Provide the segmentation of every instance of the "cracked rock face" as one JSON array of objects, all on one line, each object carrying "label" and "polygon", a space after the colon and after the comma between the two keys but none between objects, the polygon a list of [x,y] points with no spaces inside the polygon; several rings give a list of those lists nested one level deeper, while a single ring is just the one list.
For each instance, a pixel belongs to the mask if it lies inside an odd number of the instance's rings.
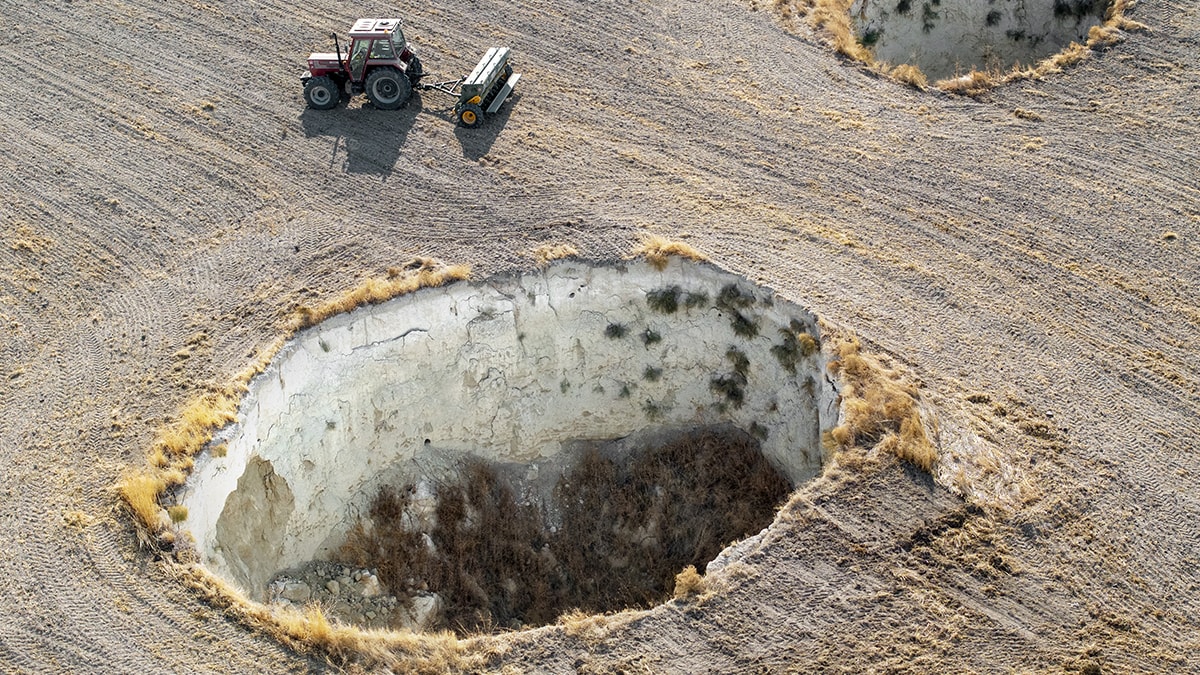
[{"label": "cracked rock face", "polygon": [[[529,476],[563,473],[582,441],[604,441],[723,425],[737,427],[760,440],[763,454],[794,485],[813,477],[821,468],[820,434],[837,423],[837,395],[826,376],[817,319],[806,310],[711,265],[672,259],[663,271],[643,262],[597,267],[569,261],[539,272],[430,289],[338,316],[299,334],[251,384],[235,425],[221,433],[225,456],[203,456],[178,499],[189,508],[188,524],[205,565],[262,601],[269,581],[277,573],[331,557],[382,485],[436,484],[468,457],[510,467],[524,467]],[[550,480],[529,483],[552,489]]]},{"label": "cracked rock face", "polygon": [[964,74],[972,69],[1005,71],[1017,64],[1029,66],[1062,50],[1072,42],[1085,43],[1090,28],[1099,24],[1110,2],[1099,0],[888,0],[883,2],[856,0],[849,9],[860,41],[872,50],[877,60],[893,64],[907,63],[918,66],[932,81]]}]

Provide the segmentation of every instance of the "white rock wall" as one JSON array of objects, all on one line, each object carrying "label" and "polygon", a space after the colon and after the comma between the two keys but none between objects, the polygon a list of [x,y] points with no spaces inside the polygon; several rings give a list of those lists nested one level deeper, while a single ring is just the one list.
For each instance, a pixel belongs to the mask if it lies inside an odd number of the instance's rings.
[{"label": "white rock wall", "polygon": [[908,0],[907,12],[902,0],[855,0],[850,10],[859,38],[873,33],[879,37],[870,47],[878,60],[894,64],[905,63],[917,65],[932,81],[966,73],[973,68],[1006,70],[1015,64],[1031,65],[1063,49],[1073,41],[1084,43],[1090,27],[1101,22],[1099,12],[1078,19],[1074,13],[1076,0],[1061,0],[1060,11],[1071,8],[1065,16],[1056,16],[1054,0],[939,0]]},{"label": "white rock wall", "polygon": [[[797,322],[811,335],[820,336],[812,314],[716,267],[673,260],[664,272],[638,261],[625,266],[593,267],[573,262],[558,264],[543,272],[425,290],[333,318],[298,335],[252,384],[241,408],[240,423],[225,431],[226,456],[203,456],[179,498],[189,509],[188,524],[207,566],[258,598],[268,578],[278,571],[328,557],[383,483],[435,479],[468,454],[500,462],[535,462],[552,458],[574,440],[610,440],[651,429],[680,429],[726,423],[765,434],[763,453],[796,484],[814,476],[821,466],[820,432],[836,424],[838,398],[827,378],[820,352],[802,360],[793,375],[770,350],[782,342],[779,330]],[[757,338],[736,335],[729,312],[714,307],[721,289],[731,283],[762,300],[740,311],[759,326]],[[734,371],[726,352],[733,346],[749,359],[744,405],[736,408],[710,386],[713,377]],[[646,293],[673,286],[709,296],[704,306],[664,314],[647,306]],[[270,474],[270,483],[247,497],[230,499],[253,457],[256,476]],[[605,336],[611,323],[627,327],[623,338]],[[661,334],[660,342],[647,344],[642,337],[647,328]],[[643,377],[647,366],[662,369],[657,382]],[[240,531],[236,547],[219,534]]]}]

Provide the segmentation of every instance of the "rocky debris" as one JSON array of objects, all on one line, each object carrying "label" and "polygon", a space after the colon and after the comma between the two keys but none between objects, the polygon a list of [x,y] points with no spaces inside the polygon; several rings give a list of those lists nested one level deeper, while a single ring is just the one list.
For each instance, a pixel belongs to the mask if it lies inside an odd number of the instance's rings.
[{"label": "rocky debris", "polygon": [[328,618],[349,624],[355,624],[368,628],[409,629],[415,631],[430,630],[442,620],[443,601],[437,594],[421,591],[413,591],[400,597],[390,594],[378,578],[375,570],[356,569],[330,562],[316,561],[301,568],[278,573],[267,586],[267,602],[276,606],[302,608],[308,605],[319,605]]},{"label": "rocky debris", "polygon": [[311,589],[309,585],[302,581],[298,581],[288,580],[283,583],[281,589],[278,594],[280,598],[292,602],[307,602],[311,597]]}]

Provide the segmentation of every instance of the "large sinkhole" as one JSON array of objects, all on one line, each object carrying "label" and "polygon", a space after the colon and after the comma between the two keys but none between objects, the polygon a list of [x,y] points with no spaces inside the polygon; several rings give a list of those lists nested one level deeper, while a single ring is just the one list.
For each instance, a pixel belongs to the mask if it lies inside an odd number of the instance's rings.
[{"label": "large sinkhole", "polygon": [[951,78],[973,70],[987,71],[1006,71],[1015,66],[1029,66],[1064,49],[1072,42],[1085,43],[1091,28],[1101,23],[1112,0],[854,0],[850,12],[859,41],[871,50],[877,60],[895,64],[905,63],[917,66],[931,80]]},{"label": "large sinkhole", "polygon": [[689,564],[702,570],[727,544],[762,531],[791,490],[821,470],[821,434],[836,424],[838,397],[826,375],[817,320],[805,309],[710,264],[673,259],[662,269],[643,261],[596,266],[570,261],[534,273],[431,288],[335,317],[297,335],[250,386],[236,424],[221,433],[178,496],[203,563],[256,600],[287,605],[318,603],[336,618],[373,627],[474,631],[544,624],[574,607],[593,612],[651,605],[671,596],[675,575]]}]

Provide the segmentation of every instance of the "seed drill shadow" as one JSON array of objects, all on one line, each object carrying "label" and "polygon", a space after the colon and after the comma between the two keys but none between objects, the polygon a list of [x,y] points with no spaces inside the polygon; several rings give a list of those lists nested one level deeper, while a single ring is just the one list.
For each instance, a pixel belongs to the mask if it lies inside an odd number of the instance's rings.
[{"label": "seed drill shadow", "polygon": [[455,126],[455,134],[462,146],[464,158],[478,160],[489,152],[495,141],[506,126],[514,106],[519,105],[520,95],[514,93],[501,107],[496,113],[485,116],[478,127],[470,129],[459,126]]}]

